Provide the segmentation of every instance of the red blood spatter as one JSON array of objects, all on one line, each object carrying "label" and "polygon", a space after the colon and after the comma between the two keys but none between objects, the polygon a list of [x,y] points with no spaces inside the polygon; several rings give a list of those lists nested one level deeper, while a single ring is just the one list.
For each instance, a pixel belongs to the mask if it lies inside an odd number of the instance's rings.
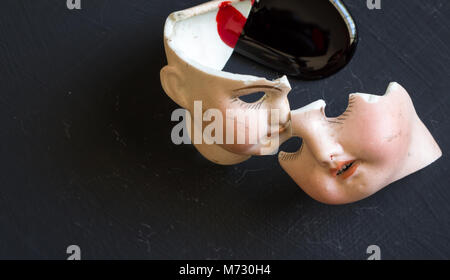
[{"label": "red blood spatter", "polygon": [[218,13],[216,17],[218,33],[223,42],[232,48],[234,48],[242,32],[247,19],[235,8],[232,6],[230,1],[225,1],[220,4]]}]

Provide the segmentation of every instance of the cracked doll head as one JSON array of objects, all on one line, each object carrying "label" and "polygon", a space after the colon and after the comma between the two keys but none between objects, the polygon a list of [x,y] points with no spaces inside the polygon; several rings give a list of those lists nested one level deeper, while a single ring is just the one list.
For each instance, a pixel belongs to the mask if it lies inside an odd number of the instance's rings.
[{"label": "cracked doll head", "polygon": [[410,97],[405,89],[397,83],[391,83],[383,96],[356,93],[350,95],[347,110],[341,115],[335,118],[329,118],[324,114],[325,102],[320,100],[291,113],[292,133],[303,140],[300,150],[294,153],[279,153],[279,160],[282,167],[301,188],[314,199],[327,204],[342,204],[354,202],[366,198],[393,182],[421,169],[430,164],[441,156],[441,151],[432,136],[417,115]]},{"label": "cracked doll head", "polygon": [[[166,94],[189,113],[189,134],[195,146],[202,155],[213,162],[221,164],[235,164],[246,160],[253,155],[273,154],[281,143],[290,137],[290,111],[287,95],[291,89],[286,77],[271,81],[260,77],[230,73],[221,71],[232,54],[234,44],[239,36],[252,5],[252,0],[213,1],[185,10],[173,13],[168,18],[165,25],[164,40],[168,64],[161,71],[161,83]],[[209,129],[213,123],[215,129]]]}]

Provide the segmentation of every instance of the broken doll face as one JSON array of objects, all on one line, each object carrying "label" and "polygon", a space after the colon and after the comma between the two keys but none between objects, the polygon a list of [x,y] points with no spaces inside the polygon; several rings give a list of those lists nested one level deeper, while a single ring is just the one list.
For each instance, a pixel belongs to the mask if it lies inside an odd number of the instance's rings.
[{"label": "broken doll face", "polygon": [[[195,100],[201,100],[204,114],[204,121],[202,125],[203,133],[210,123],[220,121],[216,129],[222,128],[220,136],[218,131],[214,131],[214,137],[219,146],[228,151],[233,153],[247,155],[262,155],[277,152],[280,141],[286,141],[290,136],[289,126],[290,110],[287,95],[291,88],[285,77],[274,81],[270,81],[263,79],[258,79],[254,81],[245,83],[241,81],[219,80],[214,79],[207,88],[204,83],[194,83],[192,92],[196,93],[186,106],[189,111],[193,112],[191,104]],[[210,108],[221,114],[219,118],[214,114],[211,119]]]},{"label": "broken doll face", "polygon": [[[270,81],[260,78],[232,80],[206,74],[195,69],[187,71],[177,71],[169,66],[164,71],[177,72],[169,75],[176,75],[177,82],[172,81],[164,86],[167,92],[171,92],[174,100],[190,112],[192,121],[191,138],[195,145],[196,137],[200,136],[200,141],[206,142],[213,140],[222,148],[233,153],[247,155],[259,155],[272,153],[274,149],[278,149],[278,145],[272,147],[272,143],[278,143],[280,137],[285,140],[290,137],[289,127],[290,109],[287,97],[290,87],[285,77],[274,81]],[[213,133],[208,133],[208,127],[215,127]],[[181,84],[178,88],[173,88],[178,84]],[[186,79],[190,82],[185,83]]]},{"label": "broken doll face", "polygon": [[350,94],[348,108],[341,116],[334,118],[327,118],[324,112],[325,103],[321,100],[291,113],[292,128],[293,134],[302,138],[303,142],[301,149],[295,153],[280,153],[279,160],[282,167],[305,192],[318,201],[331,204],[340,204],[353,202],[368,197],[387,185],[429,164],[441,155],[439,148],[426,128],[417,116],[410,98],[406,90],[396,83],[392,83],[384,96],[379,96],[364,94]]},{"label": "broken doll face", "polygon": [[[234,74],[222,71],[225,64],[233,52],[231,35],[239,33],[239,21],[235,20],[235,15],[231,16],[227,24],[216,22],[220,17],[219,7],[223,7],[223,1],[213,1],[193,8],[172,14],[167,20],[165,30],[165,45],[168,63],[161,71],[161,82],[166,93],[178,104],[189,111],[193,120],[196,112],[200,111],[202,122],[192,124],[190,136],[197,148],[209,159],[221,164],[233,164],[239,162],[240,158],[236,160],[235,155],[243,155],[242,159],[247,159],[249,155],[257,155],[270,154],[277,150],[280,143],[290,137],[289,124],[290,111],[287,95],[291,88],[286,77],[273,81],[253,76]],[[227,6],[240,13],[242,17],[250,12],[252,1],[238,1],[228,1]],[[214,143],[218,148],[205,150],[201,145],[194,140],[199,137],[201,142],[209,142],[210,138],[214,138]],[[213,121],[218,128],[212,133],[203,133]],[[215,153],[221,157],[225,153],[234,158],[230,160],[222,158],[215,160]],[[228,35],[218,34],[219,29],[223,33]],[[201,104],[200,110],[195,104]],[[219,118],[215,112],[220,112]]]}]

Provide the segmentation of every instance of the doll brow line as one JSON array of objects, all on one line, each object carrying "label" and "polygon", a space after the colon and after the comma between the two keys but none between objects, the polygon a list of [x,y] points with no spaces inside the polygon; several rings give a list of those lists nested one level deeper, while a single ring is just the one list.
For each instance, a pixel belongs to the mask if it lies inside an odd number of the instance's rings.
[{"label": "doll brow line", "polygon": [[250,86],[246,87],[233,90],[234,92],[247,89],[273,89],[277,90],[281,92],[282,90],[278,88],[272,86],[264,85],[256,85],[254,86]]}]

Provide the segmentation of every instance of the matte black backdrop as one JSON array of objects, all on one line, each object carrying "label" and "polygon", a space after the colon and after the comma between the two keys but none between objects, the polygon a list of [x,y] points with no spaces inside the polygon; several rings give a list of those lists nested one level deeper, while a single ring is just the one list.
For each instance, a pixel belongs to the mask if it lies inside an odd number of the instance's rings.
[{"label": "matte black backdrop", "polygon": [[[82,11],[68,11],[65,0],[2,0],[0,13],[0,258],[48,258],[65,259],[67,245],[75,244],[81,246],[82,258],[209,259],[330,259],[367,258],[366,249],[371,243],[380,246],[383,258],[450,258],[450,193],[448,156],[450,127],[449,119],[450,57],[450,2],[446,0],[410,0],[382,1],[382,10],[368,10],[365,0],[345,0],[358,23],[361,39],[355,58],[347,68],[328,79],[312,82],[290,79],[293,89],[290,95],[291,107],[296,109],[322,97],[328,103],[327,114],[336,115],[345,110],[348,94],[352,92],[384,93],[389,81],[397,81],[409,90],[419,114],[442,148],[444,156],[433,165],[392,185],[366,200],[346,206],[327,206],[310,199],[280,168],[275,157],[254,158],[240,165],[228,167],[214,165],[205,160],[191,146],[176,146],[170,141],[171,113],[177,107],[162,91],[159,80],[159,70],[165,63],[162,34],[165,18],[170,12],[200,4],[202,0],[82,0]],[[237,73],[249,73],[275,78],[280,76],[235,54],[226,68]],[[281,148],[292,151],[300,145],[295,138]]]}]

